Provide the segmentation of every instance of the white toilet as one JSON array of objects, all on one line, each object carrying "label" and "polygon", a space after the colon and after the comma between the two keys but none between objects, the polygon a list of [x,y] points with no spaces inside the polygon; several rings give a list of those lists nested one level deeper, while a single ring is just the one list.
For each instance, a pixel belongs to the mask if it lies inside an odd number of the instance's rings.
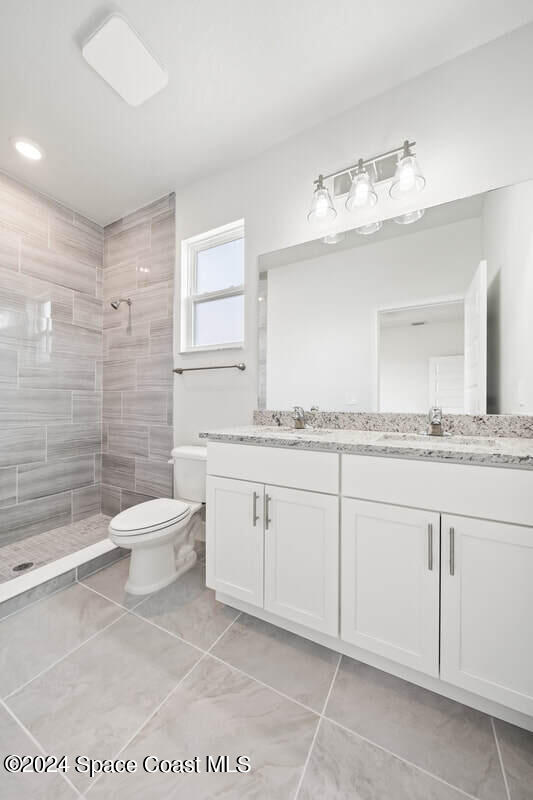
[{"label": "white toilet", "polygon": [[112,519],[109,526],[109,535],[112,542],[122,548],[131,549],[129,574],[125,589],[129,593],[136,595],[148,594],[168,585],[193,566],[197,557],[194,548],[195,530],[201,523],[200,514],[205,497],[207,447],[199,446],[181,446],[173,449],[171,462],[174,466],[174,499],[154,499],[137,505],[123,511]]}]

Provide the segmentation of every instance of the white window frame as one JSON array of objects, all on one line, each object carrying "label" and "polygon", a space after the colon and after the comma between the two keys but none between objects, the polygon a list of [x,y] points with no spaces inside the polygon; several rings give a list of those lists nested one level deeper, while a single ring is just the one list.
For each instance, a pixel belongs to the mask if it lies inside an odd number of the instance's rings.
[{"label": "white window frame", "polygon": [[211,300],[245,295],[245,283],[235,286],[231,286],[217,291],[200,293],[196,293],[197,263],[198,252],[238,239],[244,239],[244,218],[199,235],[183,240],[181,244],[181,300],[180,353],[206,352],[215,350],[240,349],[244,348],[244,307],[243,311],[243,340],[235,342],[223,342],[210,345],[194,345],[194,312],[197,304]]}]

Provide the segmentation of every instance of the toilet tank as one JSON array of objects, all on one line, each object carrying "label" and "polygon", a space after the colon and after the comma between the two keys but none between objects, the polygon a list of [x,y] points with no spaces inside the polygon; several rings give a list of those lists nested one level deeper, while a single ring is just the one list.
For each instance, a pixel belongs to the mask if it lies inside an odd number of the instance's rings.
[{"label": "toilet tank", "polygon": [[205,503],[206,491],[206,474],[207,446],[188,445],[175,447],[172,451],[172,457],[174,465],[174,497],[197,502]]}]

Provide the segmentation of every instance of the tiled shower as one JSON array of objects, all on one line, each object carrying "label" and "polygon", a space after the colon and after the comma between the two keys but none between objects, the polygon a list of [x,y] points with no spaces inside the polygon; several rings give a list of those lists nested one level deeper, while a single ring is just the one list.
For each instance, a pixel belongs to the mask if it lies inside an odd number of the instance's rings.
[{"label": "tiled shower", "polygon": [[[112,514],[147,497],[172,494],[171,470],[167,463],[172,443],[172,308],[174,253],[174,207],[172,194],[104,229],[79,214],[1,174],[0,187],[0,582],[10,579],[17,563],[39,565],[79,548],[82,540],[106,535],[105,526],[79,525],[84,520]],[[131,314],[125,305],[113,312],[108,299],[125,295],[132,298]]]}]

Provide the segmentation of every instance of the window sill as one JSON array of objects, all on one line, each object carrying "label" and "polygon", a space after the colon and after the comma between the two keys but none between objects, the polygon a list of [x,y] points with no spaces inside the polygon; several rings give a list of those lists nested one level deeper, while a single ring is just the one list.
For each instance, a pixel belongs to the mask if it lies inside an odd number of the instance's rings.
[{"label": "window sill", "polygon": [[244,350],[244,342],[240,343],[234,343],[215,345],[200,347],[193,347],[180,349],[179,354],[182,355],[190,355],[209,352],[232,350]]}]

